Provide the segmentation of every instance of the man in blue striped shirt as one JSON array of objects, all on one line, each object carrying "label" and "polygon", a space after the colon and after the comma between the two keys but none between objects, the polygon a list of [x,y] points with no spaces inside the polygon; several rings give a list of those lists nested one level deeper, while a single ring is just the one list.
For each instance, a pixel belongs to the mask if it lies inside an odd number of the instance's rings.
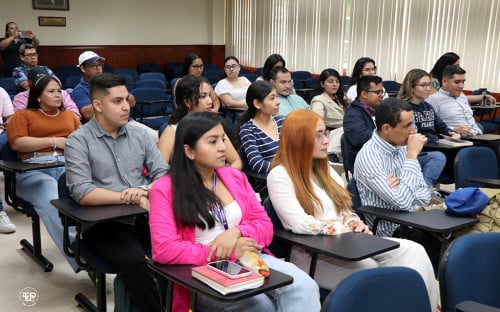
[{"label": "man in blue striped shirt", "polygon": [[[376,128],[370,140],[365,143],[357,155],[354,167],[354,175],[363,205],[369,205],[388,209],[406,211],[414,211],[420,206],[429,204],[432,190],[425,181],[417,158],[427,140],[425,136],[416,132],[413,113],[410,105],[402,100],[394,98],[389,98],[383,100],[377,107],[375,113]],[[437,267],[439,256],[440,242],[430,234],[414,228],[404,232],[405,238],[421,243],[426,250],[433,264]],[[377,235],[384,236],[399,236],[399,225],[386,221],[381,221],[377,229]],[[367,215],[368,224],[372,226],[374,217]]]}]

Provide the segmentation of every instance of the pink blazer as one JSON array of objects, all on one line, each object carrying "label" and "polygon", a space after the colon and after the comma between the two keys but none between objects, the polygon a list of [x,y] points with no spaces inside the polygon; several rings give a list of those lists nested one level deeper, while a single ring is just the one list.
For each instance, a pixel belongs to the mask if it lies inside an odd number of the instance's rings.
[{"label": "pink blazer", "polygon": [[[207,257],[210,250],[209,246],[195,243],[195,227],[189,227],[179,228],[174,218],[173,207],[173,192],[170,175],[166,175],[156,181],[149,195],[150,205],[149,217],[152,245],[152,257],[155,262],[167,264],[184,264],[203,265],[207,263]],[[237,227],[241,232],[242,236],[252,238],[262,246],[267,246],[271,243],[273,235],[273,226],[267,214],[257,198],[244,173],[230,167],[225,167],[216,170],[217,174],[241,208],[242,212],[242,218],[240,223]],[[189,291],[177,285],[174,289],[174,311],[187,311],[189,306]],[[234,253],[230,259],[235,260]]]}]

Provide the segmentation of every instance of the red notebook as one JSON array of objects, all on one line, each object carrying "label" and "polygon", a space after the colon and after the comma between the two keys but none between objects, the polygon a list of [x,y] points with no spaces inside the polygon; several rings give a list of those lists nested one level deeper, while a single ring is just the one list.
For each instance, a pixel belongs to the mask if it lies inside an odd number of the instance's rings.
[{"label": "red notebook", "polygon": [[264,277],[258,273],[252,272],[252,274],[248,276],[234,279],[231,279],[210,269],[205,265],[201,266],[195,267],[192,270],[192,277],[206,284],[215,290],[219,292],[224,295],[231,293],[259,287],[263,285],[264,281]]}]

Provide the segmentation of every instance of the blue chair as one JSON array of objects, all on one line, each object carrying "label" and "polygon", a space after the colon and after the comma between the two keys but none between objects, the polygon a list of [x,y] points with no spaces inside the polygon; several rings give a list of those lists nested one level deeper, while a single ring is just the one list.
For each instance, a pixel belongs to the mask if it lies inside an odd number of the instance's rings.
[{"label": "blue chair", "polygon": [[318,88],[319,80],[319,79],[315,77],[311,77],[305,81],[305,84],[306,88],[315,89],[317,86]]},{"label": "blue chair", "polygon": [[258,76],[262,76],[263,74],[263,67],[260,67],[255,69],[255,74]]},{"label": "blue chair", "polygon": [[348,76],[343,75],[345,76],[340,76],[340,83],[342,87],[345,90],[343,91],[347,91],[347,86],[351,78],[352,77]]},{"label": "blue chair", "polygon": [[164,81],[166,84],[166,79],[165,74],[164,74],[160,72],[147,72],[139,74],[139,79],[137,80],[151,79],[155,79]]},{"label": "blue chair", "polygon": [[126,82],[126,86],[128,91],[129,91],[135,88],[135,82],[133,76],[129,74],[125,73],[114,73],[116,74],[124,78],[125,78]]},{"label": "blue chair", "polygon": [[292,72],[292,79],[297,80],[305,81],[310,78],[312,78],[312,76],[311,72],[307,71],[296,71]]},{"label": "blue chair", "polygon": [[182,74],[183,63],[172,62],[168,62],[170,63],[166,63],[164,67],[165,70],[164,71],[167,81],[171,81],[173,78],[180,77]]},{"label": "blue chair", "polygon": [[137,69],[139,73],[139,74],[147,72],[162,72],[161,67],[161,66],[155,63],[141,63],[143,64],[138,64]]},{"label": "blue chair", "polygon": [[135,84],[135,88],[152,87],[158,88],[161,89],[166,90],[166,82],[163,80],[158,79],[154,79],[144,78],[146,79],[141,79],[137,80]]},{"label": "blue chair", "polygon": [[250,73],[245,73],[241,74],[240,72],[240,76],[246,77],[249,81],[253,83],[254,82],[255,82],[258,76],[256,74]]},{"label": "blue chair", "polygon": [[82,76],[80,75],[74,75],[66,78],[66,82],[65,84],[66,88],[70,88],[73,89],[80,83]]},{"label": "blue chair", "polygon": [[11,77],[1,77],[0,80],[0,87],[1,87],[10,95],[16,95],[18,92],[17,87],[13,78]]},{"label": "blue chair", "polygon": [[133,80],[134,84],[139,78],[139,74],[137,70],[133,68],[119,68],[114,70],[114,73],[119,75],[122,74],[127,74],[131,76]]},{"label": "blue chair", "polygon": [[455,306],[464,301],[472,301],[493,307],[500,308],[500,285],[498,282],[500,279],[500,270],[498,270],[498,263],[500,263],[500,233],[480,233],[465,235],[457,238],[452,242],[441,261],[439,269],[439,279],[442,311],[455,311]]},{"label": "blue chair", "polygon": [[237,151],[240,158],[243,164],[242,170],[246,175],[251,185],[255,192],[259,193],[262,201],[268,197],[267,182],[267,178],[266,173],[257,173],[251,170],[249,164],[248,159],[244,150],[243,146],[240,146]]},{"label": "blue chair", "polygon": [[471,147],[462,148],[456,155],[454,163],[454,167],[455,189],[468,186],[477,187],[484,187],[484,184],[466,181],[467,178],[489,178],[496,179],[500,178],[497,157],[495,153],[491,148],[479,146],[473,146]]},{"label": "blue chair", "polygon": [[81,76],[82,74],[80,68],[74,65],[62,65],[57,67],[53,70],[54,74],[58,77],[62,84],[63,89],[69,88],[66,85],[66,81],[69,77],[74,76]]},{"label": "blue chair", "polygon": [[205,69],[202,75],[203,75],[203,77],[207,78],[211,84],[216,83],[224,77],[224,71],[218,68],[213,68],[211,69]]},{"label": "blue chair", "polygon": [[140,88],[135,88],[129,92],[136,98],[136,105],[132,112],[134,119],[154,129],[158,130],[167,120],[167,116],[173,112],[174,108],[172,101],[163,89],[152,87],[144,87]]},{"label": "blue chair", "polygon": [[399,91],[400,87],[398,83],[396,81],[390,80],[386,80],[382,82],[382,83],[385,90],[391,97],[395,97]]},{"label": "blue chair", "polygon": [[342,281],[330,294],[325,300],[322,307],[322,311],[327,312],[391,311],[420,312],[431,312],[431,307],[430,302],[425,284],[422,278],[415,270],[405,267],[381,267],[379,268],[367,269],[352,274]]},{"label": "blue chair", "polygon": [[240,67],[240,76],[243,76],[245,74],[252,74],[252,73],[249,69],[242,65]]},{"label": "blue chair", "polygon": [[[357,153],[353,149],[352,145],[344,134],[342,134],[341,139],[341,149],[343,157],[342,156],[346,181],[349,181],[349,175],[351,175],[352,177],[354,167],[354,163],[352,161]],[[352,157],[353,155],[354,153],[354,157]]]},{"label": "blue chair", "polygon": [[347,189],[351,195],[352,205],[353,210],[357,213],[361,220],[366,223],[364,214],[363,213],[359,211],[359,209],[362,205],[361,199],[357,187],[356,182],[354,178],[351,178],[348,183],[347,185]]}]

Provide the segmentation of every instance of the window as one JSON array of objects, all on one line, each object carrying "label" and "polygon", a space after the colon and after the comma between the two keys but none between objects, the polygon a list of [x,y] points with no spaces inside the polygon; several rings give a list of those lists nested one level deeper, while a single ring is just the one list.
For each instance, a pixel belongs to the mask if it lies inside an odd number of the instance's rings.
[{"label": "window", "polygon": [[500,3],[495,0],[292,0],[227,0],[227,53],[239,57],[242,64],[261,68],[268,55],[278,53],[284,57],[290,70],[306,70],[317,73],[329,66],[349,75],[355,62],[359,57],[368,56],[376,60],[379,75],[384,79],[402,81],[407,71],[413,68],[420,68],[430,71],[435,62],[442,54],[452,51],[460,55],[461,65],[467,72],[466,90],[487,87],[491,90],[500,90],[500,22]]}]

